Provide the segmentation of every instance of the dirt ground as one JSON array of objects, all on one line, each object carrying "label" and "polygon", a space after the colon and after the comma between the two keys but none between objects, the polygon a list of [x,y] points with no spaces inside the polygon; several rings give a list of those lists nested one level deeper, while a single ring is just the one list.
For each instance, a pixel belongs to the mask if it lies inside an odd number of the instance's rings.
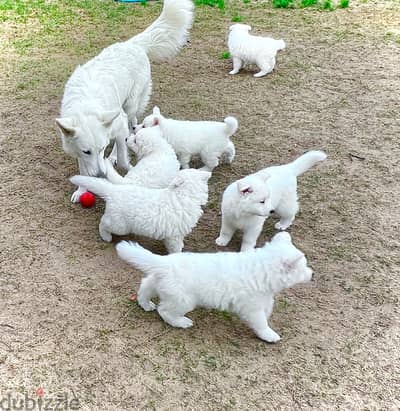
[{"label": "dirt ground", "polygon": [[[156,313],[145,313],[129,297],[139,286],[141,275],[118,259],[113,246],[100,240],[97,226],[104,206],[99,200],[95,209],[84,209],[69,202],[73,187],[66,179],[77,172],[77,164],[63,152],[53,122],[59,111],[64,84],[75,66],[99,52],[106,45],[140,31],[159,14],[160,4],[130,5],[128,9],[141,8],[139,13],[111,26],[87,19],[64,30],[76,48],[69,47],[68,39],[25,44],[26,38],[38,32],[40,21],[33,19],[21,23],[0,22],[0,173],[0,401],[9,394],[15,397],[27,394],[36,399],[36,388],[43,387],[45,399],[66,393],[70,400],[75,394],[82,410],[130,410],[143,409],[394,410],[400,407],[399,289],[400,111],[400,7],[398,1],[350,2],[350,7],[331,12],[309,9],[273,9],[269,3],[252,1],[248,4],[234,3],[225,13],[210,7],[198,7],[190,43],[172,63],[153,65],[154,87],[151,104],[159,104],[165,114],[175,118],[221,120],[228,114],[237,116],[241,124],[234,138],[238,156],[232,166],[219,166],[210,182],[210,199],[201,220],[186,241],[185,250],[217,251],[220,195],[229,182],[268,165],[288,162],[309,149],[324,149],[330,158],[298,179],[301,210],[291,230],[296,245],[305,252],[316,274],[315,281],[280,294],[270,321],[283,340],[274,346],[260,341],[239,319],[226,313],[198,309],[190,314],[195,326],[188,330],[175,329],[162,322]],[[230,77],[231,61],[219,57],[226,48],[226,34],[234,11],[258,33],[285,38],[288,48],[278,56],[276,71],[263,79],[254,79],[255,66]],[[166,253],[160,242],[143,239],[143,244],[157,252]],[[267,220],[260,242],[273,236],[273,221]],[[227,249],[237,251],[241,240],[237,236]]]}]

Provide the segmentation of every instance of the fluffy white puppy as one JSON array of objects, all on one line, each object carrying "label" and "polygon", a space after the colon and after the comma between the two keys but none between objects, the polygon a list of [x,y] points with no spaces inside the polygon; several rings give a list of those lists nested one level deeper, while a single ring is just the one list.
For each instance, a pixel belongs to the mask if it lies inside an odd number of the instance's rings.
[{"label": "fluffy white puppy", "polygon": [[222,213],[222,224],[220,234],[216,241],[217,245],[227,246],[236,230],[243,230],[241,252],[255,247],[257,239],[262,230],[265,219],[273,212],[280,216],[280,221],[275,225],[275,229],[285,230],[292,224],[299,208],[297,193],[297,177],[317,163],[326,159],[326,154],[321,151],[309,151],[292,162],[285,165],[268,167],[258,172],[230,184],[224,191],[221,205]]},{"label": "fluffy white puppy", "polygon": [[85,176],[75,176],[69,179],[74,184],[83,187],[104,199],[106,203],[105,210],[99,225],[99,232],[102,239],[107,242],[111,242],[112,234],[121,235],[134,234],[146,236],[154,239],[163,240],[169,253],[180,252],[183,247],[184,237],[189,234],[197,223],[203,212],[201,206],[206,204],[208,197],[208,187],[207,183],[211,173],[205,171],[189,169],[180,171],[176,177],[166,189],[153,189],[132,184],[114,184],[105,179]]},{"label": "fluffy white puppy", "polygon": [[[186,42],[193,17],[193,3],[189,0],[165,0],[161,14],[147,29],[127,41],[114,44],[106,48],[98,55],[82,66],[78,66],[66,84],[59,118],[55,120],[60,131],[64,151],[78,160],[80,174],[84,175],[97,176],[105,173],[104,150],[111,140],[116,141],[111,158],[116,159],[119,166],[129,170],[129,160],[124,139],[129,136],[129,125],[134,126],[138,116],[142,115],[149,100],[151,92],[151,75],[150,60],[160,61],[172,58]],[[78,202],[83,189],[79,188],[71,197],[72,202]]]},{"label": "fluffy white puppy", "polygon": [[237,74],[245,64],[256,64],[261,71],[253,75],[256,77],[262,77],[269,73],[274,69],[276,61],[276,55],[279,50],[283,50],[285,47],[285,43],[282,39],[278,40],[266,37],[253,36],[248,33],[252,28],[248,25],[242,24],[235,24],[230,27],[230,32],[228,38],[228,44],[230,55],[232,56],[233,66],[233,70],[228,74]]},{"label": "fluffy white puppy", "polygon": [[166,188],[177,175],[180,168],[180,164],[173,149],[167,141],[161,135],[160,127],[152,127],[139,130],[137,134],[132,134],[126,141],[127,146],[135,153],[138,161],[135,167],[131,168],[125,176],[123,177],[116,171],[110,161],[106,160],[106,176],[108,180],[115,184],[133,184],[150,188]]},{"label": "fluffy white puppy", "polygon": [[312,277],[312,270],[308,267],[304,254],[294,246],[288,233],[279,233],[273,237],[272,241],[260,248],[241,253],[228,252],[212,253],[183,253],[164,256],[156,255],[136,244],[124,241],[117,244],[116,249],[121,258],[144,272],[144,276],[138,292],[138,303],[146,312],[157,308],[150,298],[158,296],[160,300],[157,310],[162,319],[172,326],[184,328],[190,327],[194,324],[185,314],[197,307],[226,310],[235,313],[252,328],[258,337],[268,342],[277,342],[281,338],[267,323],[272,312],[275,294],[298,283],[309,281]]},{"label": "fluffy white puppy", "polygon": [[223,155],[229,164],[233,161],[235,154],[235,148],[230,138],[236,131],[238,127],[238,121],[233,117],[226,117],[224,122],[208,121],[184,121],[165,118],[160,112],[159,108],[155,105],[152,115],[147,116],[140,127],[150,127],[158,125],[160,128],[163,136],[171,145],[174,149],[183,168],[188,168],[192,155],[200,155],[202,161],[208,171],[212,171],[219,163],[220,156]]}]

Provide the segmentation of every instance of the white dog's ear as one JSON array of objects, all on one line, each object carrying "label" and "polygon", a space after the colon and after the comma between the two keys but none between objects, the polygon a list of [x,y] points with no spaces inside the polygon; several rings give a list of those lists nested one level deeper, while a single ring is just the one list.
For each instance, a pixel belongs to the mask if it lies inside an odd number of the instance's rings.
[{"label": "white dog's ear", "polygon": [[292,257],[285,257],[283,260],[283,266],[286,273],[287,271],[287,273],[293,270],[303,257],[302,253],[301,255],[297,255],[296,257],[290,256]]},{"label": "white dog's ear", "polygon": [[57,125],[60,129],[63,135],[70,138],[74,137],[75,133],[76,133],[75,122],[73,118],[57,118],[55,121]]},{"label": "white dog's ear", "polygon": [[102,113],[99,117],[100,119],[106,127],[107,127],[111,126],[112,122],[120,115],[121,111],[119,110],[110,110],[112,111],[107,111]]},{"label": "white dog's ear", "polygon": [[271,175],[267,172],[260,172],[258,175],[261,177],[264,182],[268,181],[267,180],[271,178]]},{"label": "white dog's ear", "polygon": [[153,111],[153,115],[159,116],[161,114],[160,111],[159,107],[158,106],[154,106]]},{"label": "white dog's ear", "polygon": [[240,179],[237,183],[237,188],[240,195],[245,195],[249,194],[253,192],[253,190],[251,186],[248,182],[241,180]]}]

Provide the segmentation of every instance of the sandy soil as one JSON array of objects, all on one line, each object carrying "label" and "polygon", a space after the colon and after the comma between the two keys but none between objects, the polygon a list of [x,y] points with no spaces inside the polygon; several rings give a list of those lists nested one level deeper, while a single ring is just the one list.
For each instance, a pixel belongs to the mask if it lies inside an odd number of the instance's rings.
[{"label": "sandy soil", "polygon": [[[199,8],[189,46],[170,64],[153,65],[154,90],[151,104],[158,104],[166,114],[176,118],[221,120],[229,114],[239,117],[240,128],[234,139],[238,156],[232,167],[220,166],[210,181],[210,201],[200,222],[187,240],[185,250],[217,251],[214,241],[218,234],[220,195],[228,182],[268,165],[287,162],[309,149],[326,149],[329,159],[299,179],[301,210],[291,231],[295,242],[307,255],[316,275],[315,282],[291,290],[278,297],[271,324],[284,337],[276,346],[263,343],[233,315],[196,309],[190,316],[196,325],[190,330],[173,329],[162,322],[156,313],[144,313],[128,296],[138,288],[141,276],[116,257],[114,246],[100,241],[97,225],[103,209],[101,201],[90,211],[68,201],[73,188],[66,179],[77,171],[77,165],[63,153],[53,122],[59,110],[63,87],[74,66],[95,53],[67,55],[59,44],[56,52],[50,45],[21,58],[7,43],[21,28],[4,26],[2,31],[0,95],[0,400],[9,393],[34,395],[38,386],[43,387],[46,399],[62,393],[77,397],[83,410],[186,409],[299,409],[394,410],[400,408],[399,350],[399,164],[400,56],[399,41],[389,31],[400,26],[400,8],[391,2],[351,3],[351,8],[328,13],[308,10],[275,10],[262,2],[236,5],[246,23],[253,25],[256,33],[283,37],[287,42],[287,50],[279,55],[275,72],[264,79],[253,79],[254,67],[230,77],[231,61],[218,58],[226,48],[225,35],[231,16],[209,8]],[[152,5],[133,32],[145,26],[158,14],[158,5]],[[115,33],[107,33],[94,39],[97,52],[108,43]],[[270,238],[274,231],[272,221],[267,221],[260,241]],[[143,244],[157,252],[165,252],[159,242],[144,240]],[[122,24],[118,35],[126,39],[132,32],[131,26]],[[18,82],[31,76],[41,80],[38,86]],[[237,236],[227,249],[237,250],[240,240]]]}]

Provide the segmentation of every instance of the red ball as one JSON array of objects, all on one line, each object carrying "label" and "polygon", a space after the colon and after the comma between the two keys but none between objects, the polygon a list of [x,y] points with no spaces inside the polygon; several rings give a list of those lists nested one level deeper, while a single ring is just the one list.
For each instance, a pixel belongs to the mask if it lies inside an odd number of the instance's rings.
[{"label": "red ball", "polygon": [[84,192],[80,197],[79,200],[83,208],[90,208],[94,206],[96,201],[96,199],[93,193],[86,191],[88,192]]}]

